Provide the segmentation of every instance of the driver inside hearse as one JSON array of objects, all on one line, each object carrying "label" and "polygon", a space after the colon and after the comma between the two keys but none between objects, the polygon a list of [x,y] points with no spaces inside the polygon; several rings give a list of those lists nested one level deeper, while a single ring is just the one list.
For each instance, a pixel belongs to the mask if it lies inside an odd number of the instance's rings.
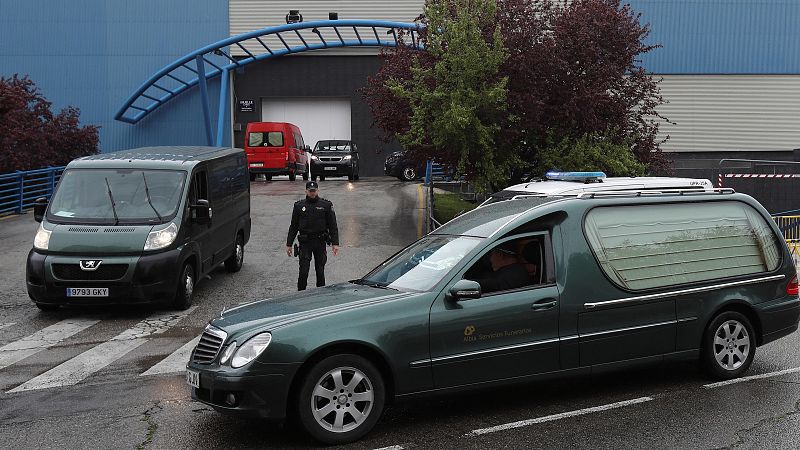
[{"label": "driver inside hearse", "polygon": [[541,265],[541,248],[539,240],[517,240],[501,244],[491,250],[477,263],[467,271],[464,278],[480,283],[482,293],[488,293],[516,289],[532,285],[539,284],[538,276]]}]

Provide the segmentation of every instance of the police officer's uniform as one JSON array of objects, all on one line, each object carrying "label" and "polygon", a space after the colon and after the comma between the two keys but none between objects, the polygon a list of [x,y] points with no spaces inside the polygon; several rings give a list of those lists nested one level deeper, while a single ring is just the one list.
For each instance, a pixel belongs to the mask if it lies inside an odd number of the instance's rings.
[{"label": "police officer's uniform", "polygon": [[[292,246],[296,235],[300,244],[300,252],[299,256],[300,268],[298,282],[298,290],[306,289],[312,254],[314,259],[317,287],[325,285],[324,267],[327,260],[326,247],[326,241],[333,245],[339,246],[338,231],[333,203],[318,196],[313,200],[307,197],[302,200],[295,202],[290,226],[286,242],[288,247]],[[306,189],[318,189],[318,184],[313,181],[306,183]]]}]

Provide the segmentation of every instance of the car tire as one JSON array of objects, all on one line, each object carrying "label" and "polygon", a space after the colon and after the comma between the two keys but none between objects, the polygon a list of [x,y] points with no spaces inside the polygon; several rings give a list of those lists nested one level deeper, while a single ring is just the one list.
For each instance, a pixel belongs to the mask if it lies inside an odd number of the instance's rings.
[{"label": "car tire", "polygon": [[710,322],[704,333],[701,349],[701,363],[705,371],[711,376],[718,379],[732,379],[741,376],[750,366],[754,358],[756,347],[756,337],[751,324],[747,317],[736,311],[727,311],[719,314]]},{"label": "car tire", "polygon": [[254,173],[250,173],[249,175],[250,181],[255,181],[257,178],[258,174]]},{"label": "car tire", "polygon": [[304,172],[302,175],[302,179],[306,181],[309,180],[309,174],[308,172]]},{"label": "car tire", "polygon": [[271,181],[272,179],[272,175],[265,175],[265,180],[267,181]]},{"label": "car tire", "polygon": [[319,180],[321,181],[325,181],[325,176],[321,176],[323,175],[319,176]]},{"label": "car tire", "polygon": [[355,178],[353,173],[351,172],[347,177],[349,181],[353,181],[354,179]]},{"label": "car tire", "polygon": [[[295,405],[299,421],[305,430],[316,439],[327,444],[344,444],[358,440],[372,429],[382,413],[385,402],[385,387],[382,375],[372,363],[359,355],[351,354],[341,354],[328,357],[315,364],[304,378]],[[363,400],[352,401],[354,396]],[[357,377],[356,383],[351,386],[352,381]]]},{"label": "car tire", "polygon": [[415,167],[411,166],[405,166],[402,170],[400,177],[401,181],[415,181],[418,177],[417,172]]},{"label": "car tire", "polygon": [[354,179],[355,181],[359,180],[359,168],[357,168],[355,172]]},{"label": "car tire", "polygon": [[225,260],[225,268],[228,273],[235,273],[241,270],[243,265],[244,257],[244,241],[242,235],[238,234],[236,238],[234,248],[234,252],[229,258]]},{"label": "car tire", "polygon": [[293,171],[289,173],[289,180],[291,181],[295,181],[296,179],[296,172]]},{"label": "car tire", "polygon": [[36,302],[35,304],[38,309],[43,312],[50,312],[58,310],[61,306],[56,304],[52,304],[40,303]]},{"label": "car tire", "polygon": [[181,270],[175,297],[173,300],[172,305],[176,310],[186,310],[192,305],[194,293],[194,289],[196,285],[196,277],[193,265],[187,262],[183,266]]}]

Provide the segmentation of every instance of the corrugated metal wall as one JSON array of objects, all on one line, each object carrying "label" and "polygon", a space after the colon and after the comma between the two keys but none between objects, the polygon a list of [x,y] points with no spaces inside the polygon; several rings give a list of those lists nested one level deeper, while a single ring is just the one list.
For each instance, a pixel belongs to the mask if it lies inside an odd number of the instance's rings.
[{"label": "corrugated metal wall", "polygon": [[[29,75],[57,110],[70,104],[81,108],[81,123],[100,125],[101,150],[108,151],[147,145],[196,144],[206,144],[199,94],[195,90],[180,96],[135,126],[115,121],[113,115],[127,97],[157,70],[192,50],[228,36],[228,4],[217,0],[176,0],[167,2],[160,0],[82,0],[63,2],[43,0],[12,1],[0,0],[0,76],[10,76],[15,73]],[[212,83],[210,91],[213,101],[212,107],[216,108],[218,83]]]},{"label": "corrugated metal wall", "polygon": [[800,76],[738,75],[666,75],[661,85],[663,95],[670,102],[660,108],[660,113],[676,124],[662,123],[660,132],[670,135],[670,139],[662,148],[666,151],[687,152],[710,151],[782,151],[800,148]]},{"label": "corrugated metal wall", "polygon": [[671,74],[800,74],[800,1],[796,0],[625,0],[637,11],[642,12],[642,22],[650,23],[652,31],[648,42],[664,46],[642,57],[645,66],[654,73]]},{"label": "corrugated metal wall", "polygon": [[[303,21],[328,20],[328,12],[338,12],[339,19],[363,19],[411,22],[422,13],[424,0],[400,0],[386,1],[364,0],[313,0],[309,1],[261,0],[229,0],[230,34],[235,35],[265,27],[286,24],[285,17],[290,10],[299,10],[303,17]],[[334,49],[312,53],[323,55],[363,54],[378,54],[378,49],[350,48],[348,49]],[[356,39],[354,32],[350,29],[340,30],[344,39]],[[236,55],[246,55],[237,46],[230,50]],[[301,45],[299,39],[287,41],[288,45]],[[333,40],[337,39],[336,34],[323,35],[325,39]],[[266,43],[281,48],[282,44],[277,40]],[[254,46],[252,50],[264,51],[262,48]]]}]

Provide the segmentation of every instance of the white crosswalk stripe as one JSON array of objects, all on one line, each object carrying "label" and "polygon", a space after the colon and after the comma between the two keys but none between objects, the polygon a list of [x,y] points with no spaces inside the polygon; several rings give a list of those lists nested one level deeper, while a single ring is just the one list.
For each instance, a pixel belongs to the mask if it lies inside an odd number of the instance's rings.
[{"label": "white crosswalk stripe", "polygon": [[119,359],[148,341],[148,337],[157,334],[163,333],[189,315],[195,308],[191,308],[179,313],[162,313],[154,315],[142,321],[111,339],[90,349],[79,355],[9,391],[11,393],[57,387],[74,385]]},{"label": "white crosswalk stripe", "polygon": [[0,348],[0,370],[31,356],[68,338],[98,323],[100,320],[79,319],[67,319],[45,328],[31,335],[6,345]]},{"label": "white crosswalk stripe", "polygon": [[192,351],[200,340],[201,336],[197,336],[197,337],[185,344],[174,352],[141,374],[139,376],[145,376],[178,373],[183,372],[190,357]]}]

